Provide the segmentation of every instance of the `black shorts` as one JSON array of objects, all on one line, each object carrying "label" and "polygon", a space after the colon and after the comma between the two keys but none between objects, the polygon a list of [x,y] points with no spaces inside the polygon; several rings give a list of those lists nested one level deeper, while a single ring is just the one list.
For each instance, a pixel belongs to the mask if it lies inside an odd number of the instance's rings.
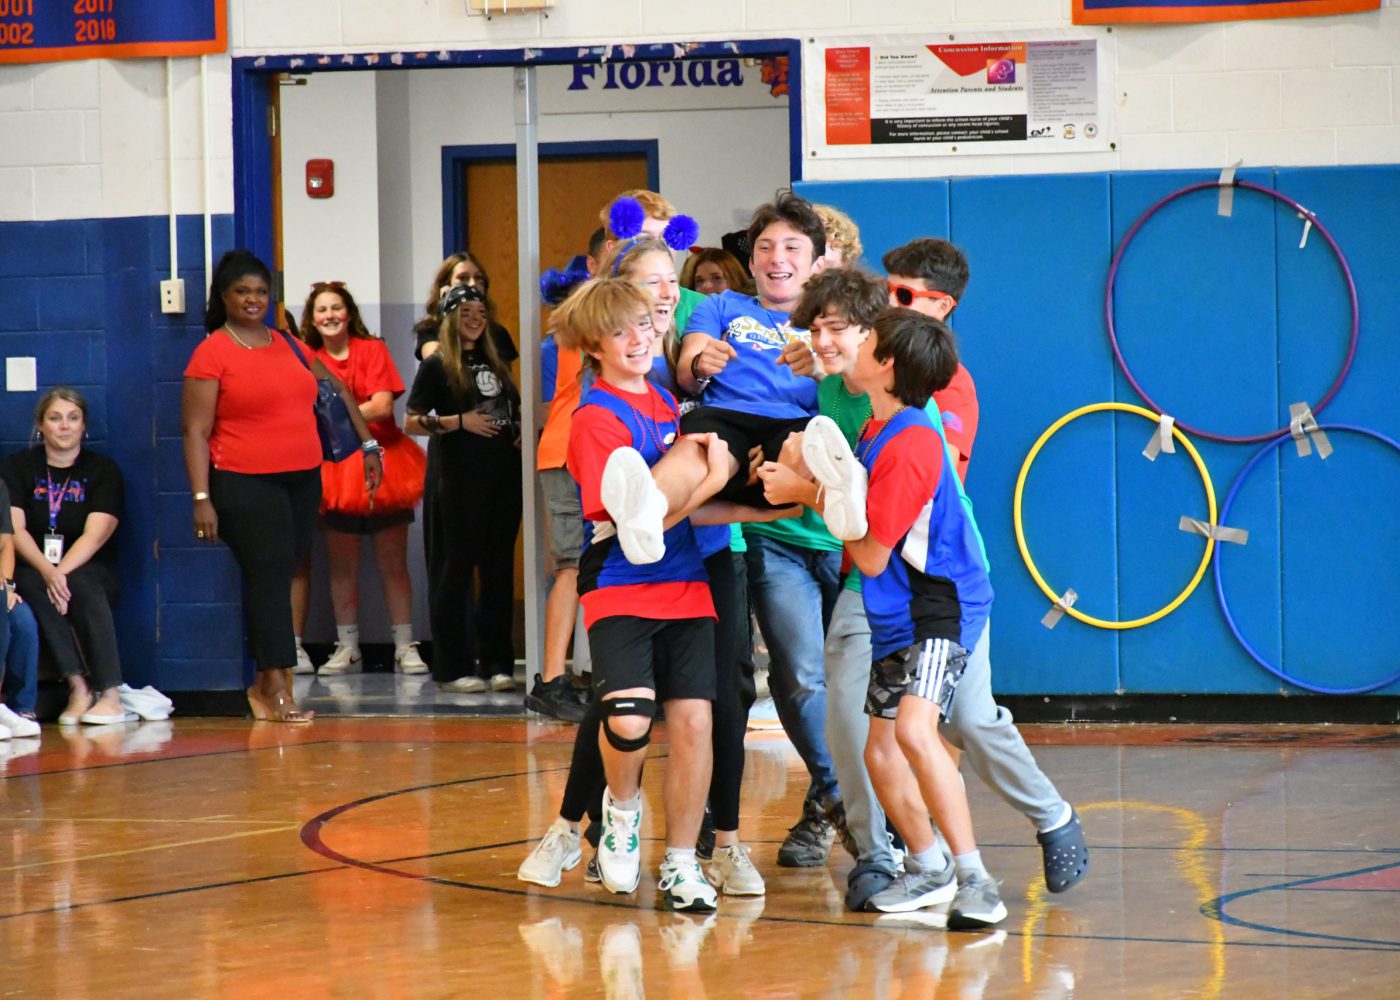
[{"label": "black shorts", "polygon": [[600,697],[610,692],[635,688],[650,688],[656,692],[655,701],[662,702],[675,699],[714,700],[716,688],[714,649],[714,618],[660,620],[626,616],[611,616],[596,622],[588,630],[594,693]]},{"label": "black shorts", "polygon": [[968,651],[957,643],[947,639],[927,639],[887,655],[872,664],[865,708],[866,714],[891,721],[896,718],[900,700],[906,695],[913,695],[938,704],[942,720],[951,716],[956,686],[967,665]]},{"label": "black shorts", "polygon": [[749,485],[749,451],[756,446],[762,446],[764,461],[776,461],[783,445],[790,434],[804,431],[811,418],[806,416],[794,418],[767,417],[713,406],[701,406],[683,415],[680,425],[681,432],[685,434],[714,432],[723,440],[738,464],[740,470],[717,494],[717,498],[760,508],[771,508],[775,506],[764,499],[762,482]]}]

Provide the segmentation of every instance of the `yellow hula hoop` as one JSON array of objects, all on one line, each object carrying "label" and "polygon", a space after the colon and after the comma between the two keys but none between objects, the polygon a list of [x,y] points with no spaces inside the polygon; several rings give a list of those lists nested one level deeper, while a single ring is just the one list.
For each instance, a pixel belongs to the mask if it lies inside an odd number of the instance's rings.
[{"label": "yellow hula hoop", "polygon": [[[1031,449],[1022,466],[1016,483],[1013,510],[1016,539],[1023,561],[1041,591],[1054,603],[1062,599],[1045,581],[1030,555],[1025,538],[1022,517],[1022,498],[1028,473],[1039,451],[1052,436],[1071,421],[1091,413],[1106,411],[1120,411],[1139,415],[1155,423],[1159,421],[1158,415],[1150,410],[1132,404],[1105,402],[1085,406],[1067,413],[1045,430]],[[1127,621],[1111,621],[1090,616],[1073,607],[1064,609],[1070,616],[1089,625],[1106,629],[1123,630],[1147,625],[1168,615],[1187,599],[1203,578],[1214,550],[1215,540],[1208,538],[1199,566],[1185,589],[1167,605],[1147,616]],[[1193,461],[1202,479],[1208,502],[1209,524],[1215,527],[1217,516],[1216,496],[1211,478],[1203,460],[1189,439],[1173,425],[1172,436],[1183,445]]]}]

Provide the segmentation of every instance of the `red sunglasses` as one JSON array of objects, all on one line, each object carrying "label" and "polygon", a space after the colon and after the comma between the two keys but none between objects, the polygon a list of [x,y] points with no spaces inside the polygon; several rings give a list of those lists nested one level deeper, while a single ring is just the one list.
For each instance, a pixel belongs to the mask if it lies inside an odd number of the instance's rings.
[{"label": "red sunglasses", "polygon": [[903,307],[911,307],[917,298],[945,298],[949,300],[949,309],[955,308],[957,303],[955,298],[942,291],[918,289],[888,280],[886,281],[898,304]]}]

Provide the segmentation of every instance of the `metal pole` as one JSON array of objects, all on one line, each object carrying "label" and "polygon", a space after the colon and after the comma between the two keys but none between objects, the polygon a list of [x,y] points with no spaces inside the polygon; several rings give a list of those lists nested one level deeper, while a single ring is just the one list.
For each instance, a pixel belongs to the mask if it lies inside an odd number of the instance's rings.
[{"label": "metal pole", "polygon": [[542,502],[536,490],[537,401],[540,397],[538,305],[533,296],[540,275],[538,153],[538,99],[534,67],[515,67],[514,74],[515,109],[520,370],[521,387],[524,568],[525,654],[527,687],[542,668],[545,584],[544,547],[540,544],[543,519]]}]

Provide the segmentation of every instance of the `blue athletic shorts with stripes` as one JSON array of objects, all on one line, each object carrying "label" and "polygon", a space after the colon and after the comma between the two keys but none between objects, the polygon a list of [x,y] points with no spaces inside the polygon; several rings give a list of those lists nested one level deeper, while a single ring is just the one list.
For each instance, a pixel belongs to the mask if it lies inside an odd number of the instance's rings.
[{"label": "blue athletic shorts with stripes", "polygon": [[942,718],[947,720],[951,715],[956,687],[966,667],[969,653],[964,647],[948,639],[927,639],[885,656],[872,664],[865,709],[868,715],[893,721],[896,717],[900,700],[906,695],[917,696],[938,704]]}]

